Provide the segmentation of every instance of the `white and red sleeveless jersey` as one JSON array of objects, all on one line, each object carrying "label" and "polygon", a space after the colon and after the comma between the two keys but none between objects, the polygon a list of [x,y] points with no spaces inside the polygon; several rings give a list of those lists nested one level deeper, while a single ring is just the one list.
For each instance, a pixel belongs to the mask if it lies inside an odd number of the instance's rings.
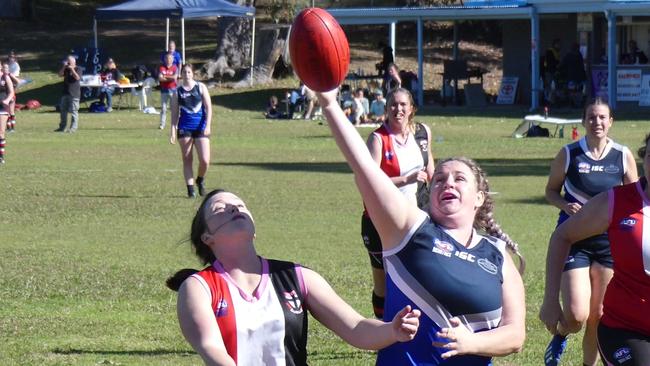
[{"label": "white and red sleeveless jersey", "polygon": [[604,299],[604,314],[601,320],[603,324],[609,327],[629,330],[650,336],[650,202],[646,199],[641,182],[616,187],[608,191],[610,222],[608,230],[612,256],[614,261],[614,275],[607,288]]},{"label": "white and red sleeveless jersey", "polygon": [[[390,131],[386,123],[373,132],[373,133],[381,139],[382,145],[382,158],[380,164],[380,168],[390,177],[405,176],[424,168],[424,163],[421,150],[412,133],[409,133],[406,142],[402,144],[395,140],[394,136]],[[400,191],[408,198],[415,202],[415,196],[417,189],[417,183],[412,183],[399,187]]]},{"label": "white and red sleeveless jersey", "polygon": [[227,352],[237,365],[285,365],[289,366],[306,365],[307,320],[306,305],[307,291],[302,279],[301,267],[293,263],[261,258],[262,262],[262,277],[258,287],[252,296],[242,291],[218,262],[191,277],[198,279],[212,298],[212,308]]}]

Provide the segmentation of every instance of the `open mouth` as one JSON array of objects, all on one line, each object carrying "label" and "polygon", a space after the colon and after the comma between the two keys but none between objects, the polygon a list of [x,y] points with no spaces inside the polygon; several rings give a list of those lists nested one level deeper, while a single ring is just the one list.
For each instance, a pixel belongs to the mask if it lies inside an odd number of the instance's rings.
[{"label": "open mouth", "polygon": [[455,194],[451,193],[443,193],[441,197],[441,200],[444,201],[448,201],[453,200],[458,198]]}]

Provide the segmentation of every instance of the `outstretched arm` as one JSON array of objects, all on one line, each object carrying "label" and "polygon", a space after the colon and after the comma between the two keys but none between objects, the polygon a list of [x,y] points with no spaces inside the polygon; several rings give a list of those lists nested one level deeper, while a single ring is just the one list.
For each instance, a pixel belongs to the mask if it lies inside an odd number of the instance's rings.
[{"label": "outstretched arm", "polygon": [[376,350],[386,347],[396,342],[410,341],[415,337],[419,324],[420,311],[407,306],[395,315],[391,323],[387,323],[379,320],[364,318],[334,292],[326,280],[317,273],[307,268],[302,268],[303,277],[309,292],[307,302],[309,310],[316,319],[352,346],[363,349]]},{"label": "outstretched arm", "polygon": [[325,93],[317,93],[321,105],[333,135],[340,149],[354,173],[357,186],[372,220],[380,235],[384,251],[390,249],[398,245],[412,226],[416,224],[421,212],[417,207],[406,199],[373,159],[356,129],[347,119],[336,99],[336,89]]},{"label": "outstretched arm", "polygon": [[555,231],[550,240],[546,262],[546,281],[544,299],[540,311],[539,316],[551,334],[557,334],[559,325],[563,323],[562,312],[559,300],[560,285],[562,270],[572,244],[580,240],[605,232],[609,224],[609,212],[608,191],[599,194],[590,200],[574,215],[561,224]]},{"label": "outstretched arm", "polygon": [[228,354],[224,345],[222,337],[211,306],[211,300],[207,292],[197,280],[190,276],[181,286],[179,290],[177,304],[177,314],[182,332],[185,338],[202,358],[205,364],[209,366],[236,366],[235,362]]}]

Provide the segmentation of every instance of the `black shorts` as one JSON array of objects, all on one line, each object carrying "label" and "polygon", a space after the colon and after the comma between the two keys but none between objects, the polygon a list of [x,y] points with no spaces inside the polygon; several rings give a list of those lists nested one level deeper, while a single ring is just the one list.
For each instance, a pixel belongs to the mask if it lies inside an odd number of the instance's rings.
[{"label": "black shorts", "polygon": [[178,129],[177,132],[177,137],[178,139],[183,138],[194,138],[192,139],[201,138],[210,138],[204,134],[204,130],[192,130]]},{"label": "black shorts", "polygon": [[371,265],[373,268],[382,269],[384,268],[383,263],[382,244],[378,233],[374,225],[369,217],[365,215],[362,215],[361,224],[361,233],[364,245],[368,252],[370,259]]},{"label": "black shorts", "polygon": [[628,330],[614,328],[608,327],[600,323],[597,330],[598,345],[601,356],[607,365],[640,366],[646,366],[650,365],[650,337]]},{"label": "black shorts", "polygon": [[596,262],[607,268],[613,268],[613,259],[611,253],[610,243],[606,234],[602,234],[579,241],[572,245],[569,255],[565,263],[564,271],[580,268],[590,267],[592,263]]}]

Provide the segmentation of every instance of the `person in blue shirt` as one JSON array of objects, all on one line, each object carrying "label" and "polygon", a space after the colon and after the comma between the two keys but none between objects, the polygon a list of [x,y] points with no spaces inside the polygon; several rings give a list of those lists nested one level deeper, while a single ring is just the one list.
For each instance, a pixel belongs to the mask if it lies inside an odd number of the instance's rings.
[{"label": "person in blue shirt", "polygon": [[182,56],[176,49],[176,45],[174,41],[170,39],[168,46],[168,50],[162,52],[160,57],[162,65],[166,64],[166,55],[170,53],[173,55],[173,65],[174,65],[179,69],[180,69],[183,63]]},{"label": "person in blue shirt", "polygon": [[[413,304],[413,308],[421,310],[420,327],[413,341],[387,347],[379,351],[376,365],[395,365],[484,366],[491,365],[491,357],[507,355],[521,350],[525,337],[525,298],[522,278],[506,248],[518,255],[521,261],[519,270],[523,272],[524,262],[516,245],[493,219],[493,203],[485,174],[475,162],[463,157],[443,160],[437,164],[433,175],[428,212],[424,212],[406,198],[373,159],[356,129],[346,118],[337,101],[337,90],[317,94],[335,140],[355,175],[355,180],[370,217],[380,236],[386,273],[386,295],[384,319],[389,319],[395,315],[401,304]],[[405,108],[390,108],[391,118],[407,118]]]},{"label": "person in blue shirt", "polygon": [[[212,102],[207,88],[204,84],[194,80],[193,66],[189,64],[184,64],[181,70],[181,81],[176,93],[172,95],[171,105],[172,115],[170,138],[170,143],[175,144],[178,140],[181,151],[183,163],[183,172],[187,188],[188,198],[196,198],[194,183],[198,186],[199,195],[204,196],[205,192],[204,178],[210,164],[210,139],[212,124]],[[197,153],[199,162],[198,167],[198,174],[195,182],[193,176],[193,148]]]}]

